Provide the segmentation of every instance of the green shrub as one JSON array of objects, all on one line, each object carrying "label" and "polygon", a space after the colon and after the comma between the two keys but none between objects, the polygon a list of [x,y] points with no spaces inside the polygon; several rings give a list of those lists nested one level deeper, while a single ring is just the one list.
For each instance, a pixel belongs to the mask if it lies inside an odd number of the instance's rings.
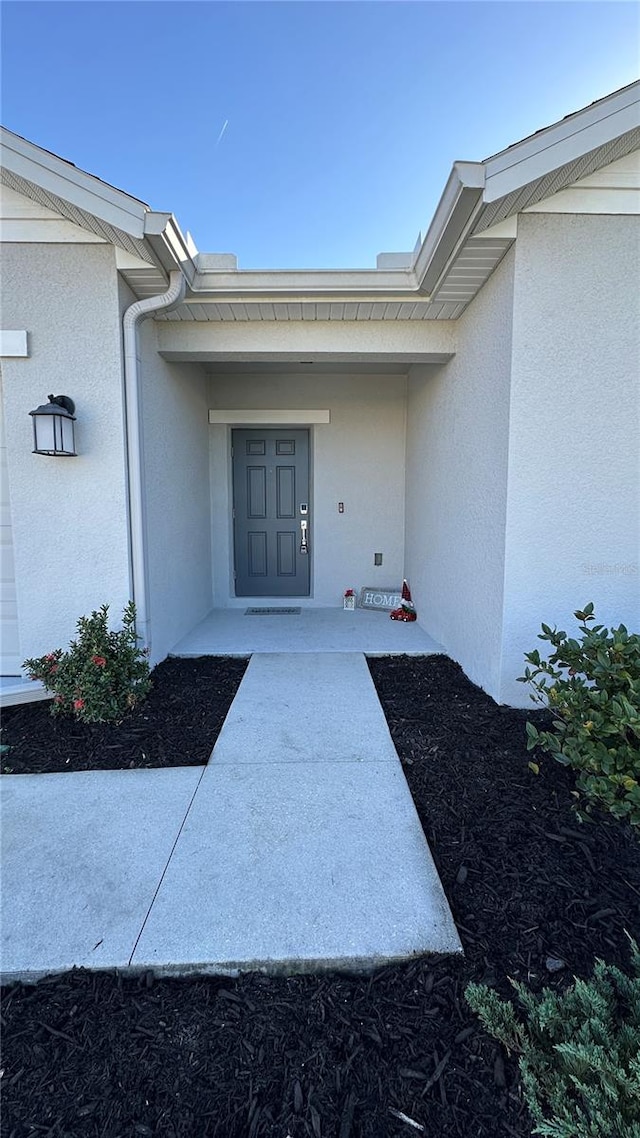
[{"label": "green shrub", "polygon": [[531,684],[536,694],[531,698],[548,706],[554,715],[553,730],[539,731],[533,723],[527,723],[528,748],[540,747],[578,772],[577,785],[589,802],[596,801],[618,818],[627,818],[634,826],[640,824],[640,635],[630,635],[624,625],[610,630],[600,625],[588,626],[594,619],[592,603],[574,614],[580,622],[581,639],[574,639],[544,624],[539,639],[549,642],[555,650],[545,662],[536,649],[525,656],[529,664],[520,680]]},{"label": "green shrub", "polygon": [[146,696],[151,686],[146,652],[138,647],[135,626],[135,605],[131,601],[124,608],[122,630],[110,631],[108,627],[108,605],[104,605],[88,617],[82,617],[77,621],[78,639],[71,642],[68,652],[58,649],[42,657],[25,660],[24,665],[32,679],[41,680],[48,691],[54,692],[52,714],[68,714],[83,722],[98,722],[119,720]]},{"label": "green shrub", "polygon": [[465,997],[487,1031],[511,1051],[518,1053],[524,1096],[536,1125],[533,1132],[553,1138],[640,1138],[640,958],[636,944],[632,940],[632,977],[598,959],[591,979],[587,982],[578,980],[562,995],[546,989],[537,997],[524,986],[512,980],[525,1014],[519,1019],[511,1001],[502,1001],[495,991],[483,985],[469,984]]}]

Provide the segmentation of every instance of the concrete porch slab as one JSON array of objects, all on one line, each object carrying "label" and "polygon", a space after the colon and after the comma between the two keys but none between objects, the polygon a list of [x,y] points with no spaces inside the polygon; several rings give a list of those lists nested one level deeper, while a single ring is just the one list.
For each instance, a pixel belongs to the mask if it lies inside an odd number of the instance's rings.
[{"label": "concrete porch slab", "polygon": [[212,761],[209,765],[132,959],[132,965],[167,972],[229,973],[254,969],[290,972],[336,968],[363,969],[425,953],[460,953],[460,941],[399,763],[281,763],[229,766]]},{"label": "concrete porch slab", "polygon": [[277,654],[263,653],[252,656],[213,752],[212,760],[215,764],[329,762],[399,762],[380,703],[372,690],[372,681],[364,656],[360,653],[327,653]]},{"label": "concrete porch slab", "polygon": [[126,967],[203,771],[203,767],[182,767],[159,770],[101,771],[63,774],[3,776],[0,782],[2,822],[2,972],[3,980],[36,979],[41,975],[77,967],[98,968]]},{"label": "concrete porch slab", "polygon": [[[442,648],[417,622],[409,624],[390,620],[389,613],[357,609],[351,612],[338,608],[320,608],[303,606],[300,615],[261,616],[246,616],[243,608],[215,609],[172,649],[172,654],[180,656],[221,655],[249,655],[255,653],[360,652],[370,655],[402,654],[421,655],[442,652]],[[299,604],[299,600],[290,602],[284,599],[282,606]],[[261,602],[249,600],[246,606],[259,606]],[[265,601],[261,603],[265,608],[274,602]]]}]

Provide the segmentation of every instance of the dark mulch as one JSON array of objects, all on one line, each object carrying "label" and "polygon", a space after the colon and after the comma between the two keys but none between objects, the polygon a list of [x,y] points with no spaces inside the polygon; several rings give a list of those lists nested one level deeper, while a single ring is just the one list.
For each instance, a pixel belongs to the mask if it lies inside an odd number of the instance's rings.
[{"label": "dark mulch", "polygon": [[[239,1138],[397,1138],[424,1133],[431,1138],[526,1138],[532,1127],[522,1103],[516,1067],[482,1031],[464,1003],[464,988],[469,979],[494,981],[506,993],[508,975],[558,988],[591,970],[596,955],[628,967],[624,928],[640,936],[640,845],[628,829],[602,819],[582,828],[572,813],[571,775],[547,759],[537,777],[529,772],[523,738],[525,713],[497,707],[446,658],[390,658],[369,663],[464,943],[465,960],[428,959],[381,970],[372,977],[306,976],[289,979],[249,975],[238,979],[160,980],[78,972],[5,992],[4,1014],[4,1134],[9,1138],[38,1134],[72,1138],[127,1138],[131,1135]],[[397,1117],[398,1110],[425,1127],[421,1132]],[[552,957],[564,963],[560,971],[548,971]]]},{"label": "dark mulch", "polygon": [[[370,659],[369,666],[469,959],[486,960],[484,977],[489,983],[506,977],[548,982],[546,957],[561,959],[569,973],[584,976],[590,972],[596,955],[626,967],[628,960],[626,929],[638,938],[640,928],[640,835],[602,814],[592,823],[580,824],[575,815],[575,780],[571,771],[543,753],[526,751],[525,722],[547,713],[522,711],[500,706],[466,679],[460,668],[444,656],[422,660],[393,656],[382,661]],[[537,777],[527,767],[532,758],[541,766]]]},{"label": "dark mulch", "polygon": [[120,724],[86,724],[67,716],[52,716],[50,700],[8,708],[3,712],[1,740],[12,748],[2,754],[2,774],[49,773],[103,769],[147,768],[203,764],[207,762],[248,663],[246,659],[223,657],[202,657],[191,659],[169,658],[152,670],[151,676],[153,685],[149,696]]}]

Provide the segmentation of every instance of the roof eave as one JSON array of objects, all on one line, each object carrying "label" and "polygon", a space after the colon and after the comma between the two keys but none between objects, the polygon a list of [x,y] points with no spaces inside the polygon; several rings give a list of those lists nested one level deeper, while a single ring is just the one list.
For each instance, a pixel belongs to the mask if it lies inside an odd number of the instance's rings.
[{"label": "roof eave", "polygon": [[484,163],[455,162],[426,236],[415,261],[414,268],[417,290],[424,295],[430,295],[467,231],[482,200],[485,181]]},{"label": "roof eave", "polygon": [[190,300],[200,303],[221,300],[225,298],[260,300],[266,297],[310,300],[341,299],[356,294],[362,298],[379,299],[385,297],[391,299],[415,298],[416,287],[415,274],[408,270],[373,270],[266,270],[262,271],[240,270],[212,270],[197,273],[191,285]]},{"label": "roof eave", "polygon": [[2,153],[2,166],[12,173],[67,201],[72,205],[127,233],[135,238],[142,238],[144,230],[144,219],[148,208],[144,203],[117,189],[50,152],[43,149],[5,128],[0,126],[0,145]]},{"label": "roof eave", "polygon": [[605,146],[640,126],[640,111],[639,107],[640,85],[639,81],[577,112],[487,159],[483,164],[486,171],[484,202],[488,204],[546,176],[554,171],[592,151]]},{"label": "roof eave", "polygon": [[586,154],[602,150],[602,165],[612,144],[640,127],[640,81],[596,102],[480,163],[455,162],[426,236],[410,269],[266,271],[203,269],[172,214],[154,212],[138,200],[5,129],[0,128],[4,165],[19,178],[40,187],[122,232],[118,239],[126,243],[128,234],[137,241],[141,256],[151,256],[166,275],[179,267],[190,286],[187,302],[298,300],[426,300],[436,296],[465,242],[486,220],[487,208],[503,202],[505,218],[518,210],[517,191],[530,186],[535,200],[548,194],[549,174],[567,168]]},{"label": "roof eave", "polygon": [[473,231],[475,222],[483,208],[536,181],[540,182],[548,174],[636,129],[640,122],[639,103],[640,81],[581,110],[527,138],[481,163],[455,162],[428,231],[414,264],[418,292],[430,297],[436,294],[465,240]]},{"label": "roof eave", "polygon": [[177,269],[181,269],[189,287],[193,283],[196,273],[196,267],[186,238],[173,214],[148,210],[144,223],[144,237],[162,268],[168,273]]}]

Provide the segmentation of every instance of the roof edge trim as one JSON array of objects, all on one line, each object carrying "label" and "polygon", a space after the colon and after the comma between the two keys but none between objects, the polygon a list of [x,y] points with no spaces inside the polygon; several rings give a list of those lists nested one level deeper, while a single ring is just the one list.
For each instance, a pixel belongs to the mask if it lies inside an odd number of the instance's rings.
[{"label": "roof edge trim", "polygon": [[144,222],[144,236],[162,267],[168,273],[178,268],[183,274],[189,287],[193,283],[196,273],[196,269],[187,238],[182,232],[175,216],[165,212],[147,211]]},{"label": "roof edge trim", "polygon": [[130,235],[139,239],[143,236],[144,218],[148,208],[144,203],[94,176],[79,169],[69,162],[15,134],[4,127],[0,127],[0,145],[2,153],[2,165],[12,173],[37,185]]},{"label": "roof edge trim", "polygon": [[528,184],[538,180],[585,154],[608,144],[640,126],[640,82],[599,101],[540,131],[485,161],[486,175],[485,202],[489,204]]},{"label": "roof edge trim", "polygon": [[484,163],[458,162],[454,164],[430,225],[415,262],[414,269],[419,293],[429,295],[440,278],[458,243],[465,232],[482,200],[485,183],[485,170]]},{"label": "roof edge trim", "polygon": [[217,301],[223,293],[227,293],[249,298],[254,294],[261,298],[266,294],[276,297],[283,295],[312,295],[316,297],[339,297],[343,294],[366,293],[374,297],[381,294],[416,296],[416,282],[414,272],[407,270],[346,270],[211,270],[197,273],[193,282],[191,299],[195,302]]}]

